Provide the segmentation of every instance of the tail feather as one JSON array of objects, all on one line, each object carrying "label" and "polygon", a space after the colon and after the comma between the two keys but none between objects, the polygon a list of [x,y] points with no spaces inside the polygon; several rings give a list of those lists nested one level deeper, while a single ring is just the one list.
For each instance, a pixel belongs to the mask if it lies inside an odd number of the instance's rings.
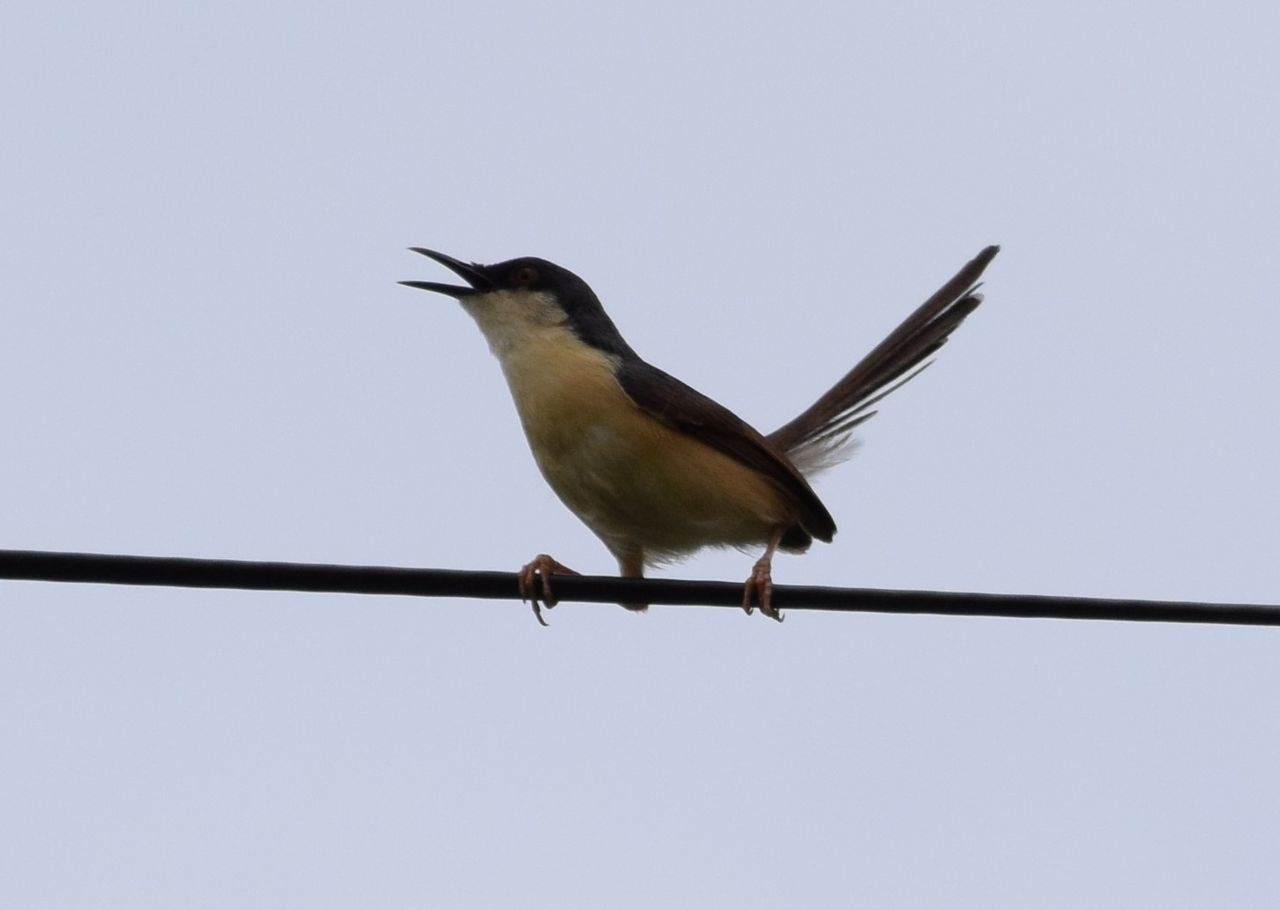
[{"label": "tail feather", "polygon": [[804,474],[811,475],[848,459],[856,445],[850,432],[877,413],[870,408],[931,365],[930,358],[983,299],[977,291],[979,278],[1000,249],[990,245],[976,256],[803,413],[767,437],[785,453]]}]

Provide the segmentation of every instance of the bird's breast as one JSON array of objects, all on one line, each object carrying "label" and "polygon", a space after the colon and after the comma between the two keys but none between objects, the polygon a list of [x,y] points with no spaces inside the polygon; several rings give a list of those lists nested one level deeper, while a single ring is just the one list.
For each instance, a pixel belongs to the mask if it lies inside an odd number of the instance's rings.
[{"label": "bird's breast", "polygon": [[657,420],[628,397],[616,379],[618,358],[585,344],[566,327],[530,332],[498,354],[535,460],[554,491],[615,552],[637,547],[658,558],[682,554],[709,545],[746,545],[766,539],[770,528],[788,517],[784,499],[771,481],[727,455]]}]

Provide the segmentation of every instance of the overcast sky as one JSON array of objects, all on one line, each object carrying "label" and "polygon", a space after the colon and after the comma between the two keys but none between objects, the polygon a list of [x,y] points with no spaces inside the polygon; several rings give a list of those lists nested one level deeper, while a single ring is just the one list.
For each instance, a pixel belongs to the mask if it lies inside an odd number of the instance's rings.
[{"label": "overcast sky", "polygon": [[[1004,244],[986,279],[987,300],[924,376],[886,401],[856,457],[817,486],[841,528],[833,544],[775,562],[777,582],[1224,601],[1280,602],[1280,434],[1276,252],[1280,234],[1280,14],[1273,3],[1179,4],[633,4],[340,3],[108,4],[8,0],[0,11],[0,408],[0,547],[512,570],[543,550],[584,572],[614,572],[613,558],[546,488],[531,461],[497,364],[456,304],[394,284],[446,274],[403,248],[421,244],[479,262],[539,254],[582,274],[640,353],[769,430],[795,415],[985,243]],[[731,610],[561,605],[543,630],[520,603],[117,588],[0,582],[0,903],[7,907],[1245,907],[1271,904],[1280,886],[1280,630],[1248,628],[792,613],[783,626]],[[729,552],[700,555],[668,575],[741,580],[755,557]]]}]

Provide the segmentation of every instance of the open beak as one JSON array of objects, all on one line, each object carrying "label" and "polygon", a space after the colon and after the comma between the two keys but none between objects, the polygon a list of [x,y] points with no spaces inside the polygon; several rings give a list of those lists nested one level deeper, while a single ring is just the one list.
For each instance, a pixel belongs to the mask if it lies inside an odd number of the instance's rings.
[{"label": "open beak", "polygon": [[465,263],[439,252],[423,248],[411,247],[410,250],[425,256],[441,264],[466,281],[468,286],[460,286],[434,282],[416,281],[401,281],[400,284],[410,287],[439,293],[456,298],[461,298],[477,293],[491,290],[497,285],[486,274],[482,265]]}]

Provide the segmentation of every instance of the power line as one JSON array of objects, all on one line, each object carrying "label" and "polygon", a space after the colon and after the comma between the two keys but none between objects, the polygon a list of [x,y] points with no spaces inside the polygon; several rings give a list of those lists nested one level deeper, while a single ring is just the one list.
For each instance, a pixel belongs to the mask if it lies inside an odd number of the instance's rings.
[{"label": "power line", "polygon": [[[224,560],[11,550],[0,550],[0,579],[155,586],[498,599],[519,599],[516,573],[500,572]],[[775,585],[772,600],[779,609],[948,615],[1262,625],[1280,625],[1280,605],[1210,603],[1074,597]],[[656,605],[739,606],[742,596],[741,583],[680,580],[557,575],[553,584],[560,601],[651,603]]]}]

